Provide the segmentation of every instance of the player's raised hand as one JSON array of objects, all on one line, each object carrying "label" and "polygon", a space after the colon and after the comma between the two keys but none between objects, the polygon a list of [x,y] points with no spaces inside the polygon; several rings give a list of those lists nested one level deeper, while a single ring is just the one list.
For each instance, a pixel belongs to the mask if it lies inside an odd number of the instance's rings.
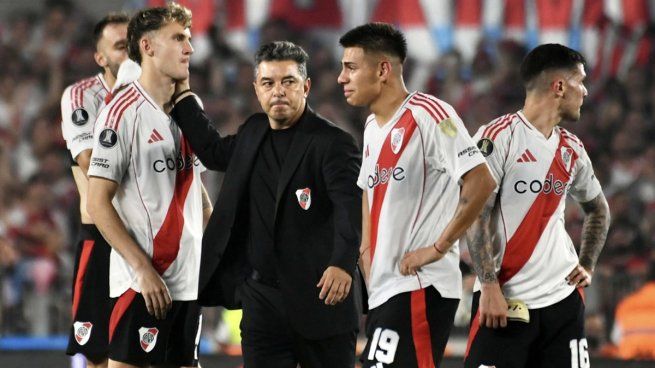
[{"label": "player's raised hand", "polygon": [[567,283],[574,286],[579,287],[586,287],[590,285],[592,280],[592,271],[589,271],[579,264],[570,272],[570,273],[566,278]]},{"label": "player's raised hand", "polygon": [[136,270],[137,281],[141,289],[141,293],[144,298],[147,310],[158,319],[165,319],[167,313],[170,309],[172,304],[172,300],[168,289],[161,277],[152,266],[148,265]]},{"label": "player's raised hand", "polygon": [[482,283],[480,299],[479,300],[479,318],[480,326],[485,326],[489,328],[507,327],[507,322],[508,306],[497,281],[492,283]]},{"label": "player's raised hand", "polygon": [[418,270],[423,266],[430,263],[435,262],[442,258],[445,254],[445,252],[441,252],[436,249],[437,245],[435,244],[430,246],[422,248],[406,253],[403,257],[400,263],[400,273],[406,276],[411,275],[415,275]]},{"label": "player's raised hand", "polygon": [[334,305],[345,300],[349,293],[352,282],[352,276],[339,267],[333,266],[329,266],[324,272],[317,286],[322,289],[319,294],[319,298],[324,301],[326,305]]}]

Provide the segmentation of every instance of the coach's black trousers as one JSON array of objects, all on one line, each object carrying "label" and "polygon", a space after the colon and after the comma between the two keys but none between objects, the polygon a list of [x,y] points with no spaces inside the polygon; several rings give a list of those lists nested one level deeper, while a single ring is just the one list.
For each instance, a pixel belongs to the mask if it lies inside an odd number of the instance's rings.
[{"label": "coach's black trousers", "polygon": [[302,368],[354,368],[355,360],[356,331],[317,340],[310,340],[301,336],[290,327],[289,319],[294,317],[287,314],[280,291],[276,288],[254,280],[249,279],[241,286],[240,293],[243,309],[241,328],[242,345],[245,368],[296,368],[299,363]]}]

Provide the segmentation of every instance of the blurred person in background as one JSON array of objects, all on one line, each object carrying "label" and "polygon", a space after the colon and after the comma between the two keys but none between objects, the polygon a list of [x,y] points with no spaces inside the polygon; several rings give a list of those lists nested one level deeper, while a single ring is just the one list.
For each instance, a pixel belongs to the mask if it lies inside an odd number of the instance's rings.
[{"label": "blurred person in background", "polygon": [[616,309],[614,325],[612,333],[612,340],[616,347],[614,355],[622,359],[638,359],[655,360],[655,262],[651,259],[644,284],[637,290],[627,296],[619,302]]},{"label": "blurred person in background", "polygon": [[87,175],[94,141],[93,136],[94,125],[101,109],[111,97],[111,92],[115,85],[120,64],[127,59],[127,26],[130,18],[125,14],[111,13],[102,18],[94,27],[93,36],[95,49],[94,60],[103,71],[94,76],[81,80],[66,88],[61,98],[62,134],[72,158],[71,170],[80,196],[79,202],[81,226],[78,237],[73,278],[72,303],[72,322],[66,354],[73,355],[80,353],[86,357],[88,367],[107,367],[109,322],[113,305],[109,293],[109,260],[111,249],[96,227],[86,209],[87,203],[88,180]]},{"label": "blurred person in background", "polygon": [[[491,367],[586,367],[589,361],[588,346],[584,331],[584,299],[582,288],[590,285],[595,267],[606,238],[609,225],[609,208],[584,146],[576,136],[559,126],[562,120],[579,120],[582,103],[587,94],[585,84],[585,59],[580,53],[559,44],[546,44],[533,49],[524,59],[520,71],[526,93],[525,104],[518,112],[501,116],[479,129],[474,138],[490,167],[497,185],[493,195],[487,201],[481,214],[467,234],[468,247],[478,279],[475,286],[468,344],[465,356],[465,368]],[[567,193],[579,202],[585,213],[579,257],[564,226],[564,213]]]},{"label": "blurred person in background", "polygon": [[225,171],[225,180],[208,227],[204,235],[199,300],[204,305],[244,309],[241,330],[245,366],[250,368],[267,367],[295,368],[298,364],[302,367],[346,368],[355,366],[355,349],[358,314],[354,289],[359,277],[356,268],[360,221],[360,193],[355,184],[359,162],[358,150],[352,137],[313,111],[306,102],[311,83],[307,75],[308,55],[302,48],[288,41],[276,41],[261,46],[255,55],[255,79],[253,86],[264,113],[252,114],[235,135],[221,137],[194,98],[187,83],[181,83],[172,114],[201,160],[208,168]]},{"label": "blurred person in background", "polygon": [[414,367],[440,366],[462,292],[462,281],[458,240],[476,217],[493,188],[493,181],[484,159],[452,106],[432,96],[419,92],[408,93],[403,80],[403,66],[407,52],[407,43],[404,35],[388,23],[370,23],[351,29],[338,40],[343,48],[342,70],[338,78],[347,102],[354,106],[365,106],[372,112],[365,123],[363,160],[357,184],[362,191],[362,235],[360,265],[367,285],[369,310],[366,323],[367,345],[361,358],[365,366]]},{"label": "blurred person in background", "polygon": [[201,180],[202,167],[179,129],[168,114],[176,81],[189,78],[189,63],[193,48],[190,43],[191,11],[175,3],[169,3],[167,7],[147,8],[136,13],[128,23],[127,40],[129,57],[141,66],[141,76],[117,92],[112,100],[100,113],[95,123],[92,154],[88,172],[89,179],[87,208],[98,229],[111,246],[109,292],[115,303],[110,319],[109,334],[109,368],[160,366],[198,366],[198,348],[202,320],[200,307],[197,302],[202,230],[211,212],[211,204]]}]

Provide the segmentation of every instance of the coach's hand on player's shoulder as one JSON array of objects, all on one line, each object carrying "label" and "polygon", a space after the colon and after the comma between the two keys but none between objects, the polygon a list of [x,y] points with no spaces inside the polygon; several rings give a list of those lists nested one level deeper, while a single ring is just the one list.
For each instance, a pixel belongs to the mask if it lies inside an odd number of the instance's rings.
[{"label": "coach's hand on player's shoulder", "polygon": [[165,319],[167,313],[171,307],[172,301],[169,290],[161,277],[153,267],[149,265],[147,265],[135,270],[138,284],[141,289],[141,293],[145,301],[146,307],[149,313],[159,319]]},{"label": "coach's hand on player's shoulder", "polygon": [[586,269],[582,265],[578,264],[570,273],[566,278],[567,283],[574,286],[579,287],[586,287],[590,285],[592,280],[592,271]]},{"label": "coach's hand on player's shoulder", "polygon": [[436,249],[437,245],[434,244],[427,247],[425,247],[406,253],[403,257],[400,263],[400,270],[401,274],[407,276],[412,275],[416,275],[417,271],[419,271],[422,266],[440,260],[445,254],[445,252],[440,252]]},{"label": "coach's hand on player's shoulder", "polygon": [[484,326],[490,328],[507,327],[507,322],[508,306],[498,282],[489,282],[481,284],[481,293],[479,301],[479,318],[480,326]]},{"label": "coach's hand on player's shoulder", "polygon": [[324,301],[326,305],[334,305],[345,300],[349,293],[352,283],[352,277],[344,270],[335,266],[329,266],[324,272],[317,286],[320,289],[319,298]]}]

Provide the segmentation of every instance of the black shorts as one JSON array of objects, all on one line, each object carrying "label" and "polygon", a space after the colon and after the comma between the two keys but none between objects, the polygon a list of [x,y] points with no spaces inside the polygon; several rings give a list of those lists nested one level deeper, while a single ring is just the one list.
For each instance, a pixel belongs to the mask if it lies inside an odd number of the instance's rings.
[{"label": "black shorts", "polygon": [[507,327],[495,329],[479,326],[478,308],[480,292],[474,293],[471,326],[469,337],[469,345],[465,359],[465,368],[493,367],[500,368],[521,368],[525,367],[536,368],[580,368],[589,366],[589,355],[587,351],[587,343],[584,333],[584,303],[581,291],[575,290],[568,297],[553,305],[542,308],[529,310],[530,322],[508,321]]},{"label": "black shorts", "polygon": [[200,337],[200,326],[202,319],[200,311],[200,307],[196,301],[173,301],[171,309],[163,320],[159,320],[148,313],[143,296],[130,288],[117,299],[110,319],[109,336],[109,359],[138,366],[159,365],[186,366],[198,366],[198,345]]},{"label": "black shorts", "polygon": [[70,355],[83,353],[89,361],[97,363],[107,358],[108,354],[108,333],[109,319],[113,305],[113,302],[109,296],[109,262],[111,247],[104,239],[95,225],[82,224],[77,249],[73,281],[72,304],[72,317],[73,323],[70,329],[69,339],[66,353]]},{"label": "black shorts", "polygon": [[459,299],[443,298],[432,285],[427,288],[411,292],[407,292],[396,295],[381,305],[369,311],[366,323],[366,330],[368,341],[360,359],[363,364],[363,368],[389,367],[410,368],[414,367],[426,368],[439,366],[452,326]]}]

